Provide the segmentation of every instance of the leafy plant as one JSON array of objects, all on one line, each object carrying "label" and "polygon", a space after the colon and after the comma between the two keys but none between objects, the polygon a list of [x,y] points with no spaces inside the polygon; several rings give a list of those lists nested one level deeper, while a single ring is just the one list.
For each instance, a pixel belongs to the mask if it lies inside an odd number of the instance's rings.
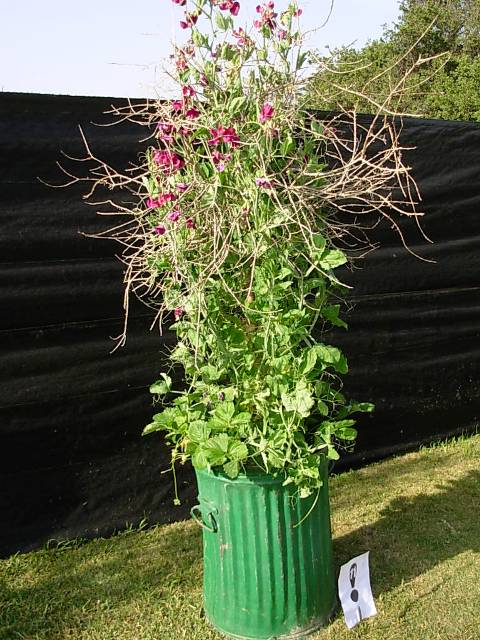
[{"label": "leafy plant", "polygon": [[[232,478],[251,467],[285,476],[285,483],[294,483],[303,498],[320,487],[319,455],[337,459],[339,444],[351,443],[356,437],[353,414],[373,410],[372,404],[351,402],[344,396],[342,378],[349,371],[345,356],[326,339],[329,327],[348,327],[340,315],[340,301],[346,290],[335,271],[349,261],[344,246],[361,245],[352,215],[383,213],[395,227],[391,212],[417,216],[414,205],[415,184],[403,162],[395,122],[379,115],[368,129],[359,125],[355,113],[342,113],[322,121],[307,109],[304,89],[310,53],[303,51],[299,20],[301,12],[294,1],[279,15],[271,1],[257,7],[257,18],[248,31],[234,25],[241,4],[228,0],[191,0],[180,25],[191,34],[186,46],[175,49],[173,75],[180,87],[180,98],[172,102],[158,101],[116,112],[147,125],[152,142],[141,164],[122,174],[95,158],[88,147],[87,160],[96,160],[89,197],[100,187],[127,189],[136,197],[133,207],[110,202],[120,215],[129,214],[131,218],[106,234],[122,242],[126,267],[126,301],[131,291],[157,309],[160,323],[170,319],[179,341],[169,356],[173,364],[183,367],[187,388],[174,391],[166,371],[150,390],[164,404],[143,433],[162,431],[172,446],[172,464],[191,460],[197,469],[220,468]],[[396,188],[401,187],[406,200],[399,199]],[[186,0],[174,0],[175,4],[186,6]],[[320,330],[320,342],[312,336]]]}]

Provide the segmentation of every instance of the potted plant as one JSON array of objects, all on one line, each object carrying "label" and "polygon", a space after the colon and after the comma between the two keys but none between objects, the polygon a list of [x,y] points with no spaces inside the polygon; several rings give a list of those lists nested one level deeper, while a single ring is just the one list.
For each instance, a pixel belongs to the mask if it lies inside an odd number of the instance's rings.
[{"label": "potted plant", "polygon": [[[160,325],[168,321],[179,339],[169,359],[184,372],[186,387],[176,391],[166,370],[150,389],[157,401],[167,399],[143,433],[161,432],[172,447],[172,465],[191,461],[198,477],[199,503],[191,512],[204,530],[204,589],[206,617],[221,631],[236,638],[295,638],[326,624],[336,604],[331,545],[327,479],[328,461],[338,459],[338,448],[355,440],[354,414],[372,410],[372,404],[349,401],[342,390],[348,360],[326,335],[330,327],[346,328],[339,302],[346,290],[336,271],[349,260],[344,248],[350,244],[359,213],[396,211],[413,215],[414,183],[403,161],[395,123],[390,117],[387,101],[379,106],[370,126],[361,126],[354,113],[337,113],[321,120],[308,109],[305,68],[314,58],[303,50],[299,22],[302,11],[293,1],[280,13],[271,1],[259,5],[251,28],[239,26],[240,2],[222,0],[172,0],[183,9],[179,25],[188,32],[188,43],[175,49],[173,75],[179,86],[178,99],[119,109],[118,113],[146,124],[152,139],[141,164],[123,175],[99,161],[92,185],[128,189],[135,195],[135,205],[115,204],[118,214],[131,214],[131,223],[117,227],[109,235],[124,244],[127,298],[131,291],[158,309]],[[404,198],[398,198],[394,188],[403,187]]]}]

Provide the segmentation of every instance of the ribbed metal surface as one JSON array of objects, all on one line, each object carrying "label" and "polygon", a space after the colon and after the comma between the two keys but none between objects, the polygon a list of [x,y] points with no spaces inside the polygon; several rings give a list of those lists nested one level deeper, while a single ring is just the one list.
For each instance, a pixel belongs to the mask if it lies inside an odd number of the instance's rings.
[{"label": "ribbed metal surface", "polygon": [[332,556],[328,492],[326,465],[323,465],[324,485],[319,495],[303,500],[292,498],[292,488],[282,486],[282,480],[263,475],[246,475],[232,480],[219,473],[197,472],[200,508],[204,522],[209,523],[212,512],[216,522],[216,532],[204,530],[204,604],[207,617],[218,630],[233,637],[268,640],[300,637],[327,623],[336,601]]}]

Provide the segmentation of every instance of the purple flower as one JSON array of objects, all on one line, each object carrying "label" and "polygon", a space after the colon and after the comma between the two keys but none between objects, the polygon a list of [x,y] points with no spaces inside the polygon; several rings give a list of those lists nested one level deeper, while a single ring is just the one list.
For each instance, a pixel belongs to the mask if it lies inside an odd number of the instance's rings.
[{"label": "purple flower", "polygon": [[159,166],[163,167],[163,172],[167,175],[175,173],[183,168],[185,164],[184,160],[175,153],[167,150],[161,150],[155,149],[153,152],[153,161]]},{"label": "purple flower", "polygon": [[186,227],[190,229],[196,229],[196,225],[192,218],[191,217],[187,217],[185,221]]},{"label": "purple flower", "polygon": [[181,214],[180,210],[176,209],[174,209],[167,215],[167,219],[170,221],[174,222],[178,221],[178,220],[181,215]]},{"label": "purple flower", "polygon": [[272,184],[267,178],[263,177],[261,178],[256,178],[255,181],[256,185],[263,188],[270,189],[272,188]]},{"label": "purple flower", "polygon": [[166,227],[163,225],[158,225],[158,226],[154,228],[154,232],[158,235],[162,236],[163,235],[166,233]]},{"label": "purple flower", "polygon": [[179,320],[181,318],[184,313],[184,311],[182,307],[178,307],[174,309],[174,314],[175,320]]},{"label": "purple flower", "polygon": [[190,107],[186,112],[186,114],[185,114],[188,119],[195,119],[199,117],[200,115],[200,111],[194,107]]},{"label": "purple flower", "polygon": [[181,193],[185,192],[188,188],[189,185],[186,183],[179,182],[181,183],[177,183],[176,186],[177,190]]},{"label": "purple flower", "polygon": [[186,29],[195,25],[198,19],[198,15],[194,13],[186,13],[185,15],[185,19],[184,21],[180,21],[180,26],[182,29]]}]

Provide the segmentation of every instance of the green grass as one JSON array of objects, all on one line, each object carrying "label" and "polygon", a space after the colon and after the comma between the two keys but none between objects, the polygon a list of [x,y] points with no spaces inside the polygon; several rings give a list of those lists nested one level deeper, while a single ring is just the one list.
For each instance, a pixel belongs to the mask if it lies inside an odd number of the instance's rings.
[{"label": "green grass", "polygon": [[[370,550],[371,578],[379,616],[375,616],[349,632],[339,614],[327,629],[310,637],[314,640],[364,639],[369,640],[480,640],[480,434],[436,446],[331,478],[332,525],[337,566],[365,550]],[[214,640],[220,638],[203,619],[201,584],[202,579],[201,532],[192,522],[182,523],[118,535],[113,538],[14,556],[0,562],[0,640],[59,640]]]}]

